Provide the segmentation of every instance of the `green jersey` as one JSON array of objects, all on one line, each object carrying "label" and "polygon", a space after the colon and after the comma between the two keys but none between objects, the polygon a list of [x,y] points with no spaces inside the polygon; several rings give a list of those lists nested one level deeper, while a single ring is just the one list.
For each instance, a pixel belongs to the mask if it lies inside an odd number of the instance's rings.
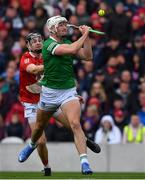
[{"label": "green jersey", "polygon": [[[43,46],[42,53],[44,64],[44,77],[41,82],[41,84],[47,87],[54,89],[67,89],[71,88],[75,86],[75,80],[73,70],[73,56],[71,55],[63,55],[59,56],[54,54],[55,49],[61,44],[54,39],[50,37],[44,42]],[[66,39],[61,42],[64,44],[68,44],[72,43],[68,40]]]}]

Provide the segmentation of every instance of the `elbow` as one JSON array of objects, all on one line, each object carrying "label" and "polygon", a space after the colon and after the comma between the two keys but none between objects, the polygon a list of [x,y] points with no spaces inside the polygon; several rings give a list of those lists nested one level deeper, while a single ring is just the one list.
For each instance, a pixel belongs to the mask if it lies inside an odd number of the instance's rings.
[{"label": "elbow", "polygon": [[71,53],[72,55],[76,55],[78,51],[76,48],[73,48],[71,51]]}]

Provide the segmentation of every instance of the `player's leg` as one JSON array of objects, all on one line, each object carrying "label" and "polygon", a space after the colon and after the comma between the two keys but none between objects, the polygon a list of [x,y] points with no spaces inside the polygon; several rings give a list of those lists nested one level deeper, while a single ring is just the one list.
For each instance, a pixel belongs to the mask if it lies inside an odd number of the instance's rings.
[{"label": "player's leg", "polygon": [[19,160],[20,162],[24,162],[31,154],[36,148],[38,143],[38,139],[42,136],[43,131],[53,113],[54,113],[58,106],[54,101],[56,101],[56,98],[55,98],[57,94],[55,94],[54,90],[50,89],[51,88],[43,87],[42,85],[42,93],[40,95],[40,100],[38,104],[37,115],[36,120],[35,127],[33,131],[31,136],[31,140],[30,144],[25,147],[20,153],[19,156]]},{"label": "player's leg", "polygon": [[47,112],[43,110],[38,109],[37,112],[37,116],[36,120],[35,127],[33,130],[31,137],[31,141],[30,144],[29,144],[25,147],[24,148],[20,153],[18,158],[19,162],[23,162],[28,159],[28,158],[35,149],[37,148],[38,144],[39,143],[37,143],[39,139],[42,135],[44,129],[48,121],[52,114],[52,113]]},{"label": "player's leg", "polygon": [[70,124],[72,130],[74,134],[74,139],[76,143],[76,144],[79,154],[83,154],[87,152],[86,147],[85,135],[84,134],[81,127],[80,120],[80,104],[78,100],[73,100],[71,101],[70,101],[62,105],[62,107],[61,107],[63,112],[67,118]]},{"label": "player's leg", "polygon": [[[50,176],[51,174],[51,168],[49,167],[48,156],[48,152],[46,144],[46,138],[44,132],[43,132],[42,136],[39,138],[38,143],[37,150],[42,163],[44,167],[44,171],[43,171],[45,176]],[[30,123],[30,126],[32,133],[35,127],[35,123]]]},{"label": "player's leg", "polygon": [[74,139],[76,147],[80,156],[80,158],[82,169],[82,173],[85,174],[92,174],[92,170],[90,169],[89,164],[87,157],[87,152],[86,141],[85,136],[80,123],[80,119],[81,109],[80,105],[79,100],[75,99],[73,99],[69,101],[64,103],[61,107],[70,124],[72,131],[74,135]]},{"label": "player's leg", "polygon": [[[70,124],[69,123],[65,115],[62,111],[61,108],[59,108],[56,113],[53,114],[53,115],[58,122],[62,123],[65,128],[66,126],[66,128],[71,130]],[[87,147],[95,153],[100,153],[101,149],[100,146],[86,137],[86,139],[85,137],[86,141]]]},{"label": "player's leg", "polygon": [[46,110],[38,109],[37,112],[37,116],[36,120],[35,127],[32,133],[31,140],[32,146],[33,144],[36,145],[36,144],[38,141],[38,140],[41,136],[43,132],[43,131],[45,128],[48,122],[48,121],[52,115],[53,113],[45,111]]}]

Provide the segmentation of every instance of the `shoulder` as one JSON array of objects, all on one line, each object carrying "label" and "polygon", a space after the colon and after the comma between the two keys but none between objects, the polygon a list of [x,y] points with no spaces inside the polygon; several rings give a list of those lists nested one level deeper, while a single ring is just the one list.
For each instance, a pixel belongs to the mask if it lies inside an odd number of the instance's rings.
[{"label": "shoulder", "polygon": [[[43,50],[46,50],[52,54],[53,54],[54,49],[60,45],[59,43],[54,40],[50,38],[48,38],[44,43],[43,45],[44,49]],[[43,52],[45,51],[41,51]]]},{"label": "shoulder", "polygon": [[99,135],[103,133],[101,132],[103,132],[101,127],[96,131],[96,135]]},{"label": "shoulder", "polygon": [[44,41],[43,46],[47,47],[49,45],[54,42],[55,42],[53,39],[49,38],[48,39]]},{"label": "shoulder", "polygon": [[24,61],[26,60],[24,59],[27,59],[32,60],[33,58],[30,54],[29,52],[26,52],[22,55],[21,60]]},{"label": "shoulder", "polygon": [[33,63],[33,57],[28,53],[30,52],[27,52],[23,54],[21,58],[20,65],[20,69],[24,69],[25,70],[27,66],[28,65]]}]

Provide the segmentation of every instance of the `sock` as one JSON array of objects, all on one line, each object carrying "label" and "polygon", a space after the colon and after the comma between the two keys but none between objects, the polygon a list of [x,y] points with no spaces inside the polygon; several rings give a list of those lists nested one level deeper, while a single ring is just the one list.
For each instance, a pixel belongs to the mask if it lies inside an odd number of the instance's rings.
[{"label": "sock", "polygon": [[43,160],[44,169],[47,168],[49,168],[48,164],[48,160]]},{"label": "sock", "polygon": [[87,154],[80,154],[80,160],[81,164],[86,163],[90,164],[89,163],[87,158]]},{"label": "sock", "polygon": [[29,145],[33,148],[36,148],[37,144],[32,142],[31,140]]}]

